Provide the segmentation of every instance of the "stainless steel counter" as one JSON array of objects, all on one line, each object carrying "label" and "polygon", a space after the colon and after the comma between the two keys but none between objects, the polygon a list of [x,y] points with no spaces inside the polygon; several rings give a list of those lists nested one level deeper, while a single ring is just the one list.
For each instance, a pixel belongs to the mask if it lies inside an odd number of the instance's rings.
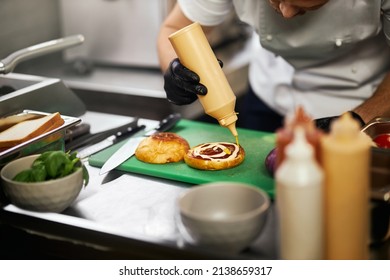
[{"label": "stainless steel counter", "polygon": [[[86,163],[90,176],[90,184],[82,190],[74,204],[62,213],[40,213],[24,210],[11,205],[3,206],[0,212],[0,229],[5,228],[12,233],[3,236],[9,240],[6,244],[9,250],[22,251],[17,257],[33,258],[37,257],[29,250],[39,250],[44,253],[44,258],[89,259],[278,259],[278,229],[274,203],[271,207],[264,230],[253,244],[248,249],[237,255],[228,255],[191,244],[186,236],[180,233],[178,229],[180,222],[177,215],[176,200],[179,195],[191,186],[190,184],[116,171],[100,176],[98,168],[92,167]],[[80,118],[91,125],[91,132],[97,132],[124,124],[133,118],[89,111]],[[390,259],[390,241],[371,246],[371,259]],[[153,120],[141,119],[140,123],[149,126],[155,124]]]},{"label": "stainless steel counter", "polygon": [[[60,244],[54,253],[56,257],[77,258],[80,250],[84,252],[86,258],[137,258],[141,256],[145,258],[226,258],[273,259],[277,258],[275,221],[272,207],[266,227],[263,233],[251,248],[239,255],[227,255],[191,245],[177,229],[181,222],[177,215],[176,202],[177,197],[191,185],[184,183],[114,171],[100,177],[98,168],[92,167],[86,163],[90,176],[90,184],[82,190],[74,204],[62,213],[41,213],[24,210],[9,204],[0,209],[0,223],[6,224],[25,232],[44,243],[42,250],[53,250],[53,244]],[[123,124],[131,120],[131,117],[109,115],[95,112],[87,112],[81,119],[91,125],[91,132],[96,132]],[[156,121],[141,119],[140,123],[148,126],[153,125]],[[74,252],[68,251],[66,244],[78,244]]]}]

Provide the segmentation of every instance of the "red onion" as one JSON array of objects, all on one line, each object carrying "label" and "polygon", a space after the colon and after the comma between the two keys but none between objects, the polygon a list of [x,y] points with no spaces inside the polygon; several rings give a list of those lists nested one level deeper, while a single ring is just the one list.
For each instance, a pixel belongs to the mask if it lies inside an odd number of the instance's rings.
[{"label": "red onion", "polygon": [[275,176],[274,175],[276,168],[276,163],[277,149],[275,148],[273,148],[266,157],[264,163],[267,170],[271,176]]}]

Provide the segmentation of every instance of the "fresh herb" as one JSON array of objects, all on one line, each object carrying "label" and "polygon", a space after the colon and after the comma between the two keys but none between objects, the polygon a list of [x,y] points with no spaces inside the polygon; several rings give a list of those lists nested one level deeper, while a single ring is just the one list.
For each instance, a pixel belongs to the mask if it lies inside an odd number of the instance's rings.
[{"label": "fresh herb", "polygon": [[84,169],[83,170],[83,177],[85,187],[89,181],[89,175],[88,171],[85,166],[81,164],[80,160],[77,156],[76,152],[69,153],[71,152],[66,153],[62,151],[49,151],[41,154],[38,158],[34,160],[30,169],[24,170],[17,174],[13,179],[14,181],[27,182],[41,182],[64,177],[74,172],[80,168]]}]

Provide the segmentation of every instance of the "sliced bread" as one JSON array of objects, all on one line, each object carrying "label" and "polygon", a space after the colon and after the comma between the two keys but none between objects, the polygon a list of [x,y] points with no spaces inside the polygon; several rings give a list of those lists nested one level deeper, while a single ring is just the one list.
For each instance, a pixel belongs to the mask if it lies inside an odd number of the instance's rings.
[{"label": "sliced bread", "polygon": [[64,121],[59,113],[57,112],[38,119],[28,120],[19,123],[5,130],[0,133],[0,148],[9,148],[24,142],[31,139],[60,126],[64,123]]},{"label": "sliced bread", "polygon": [[28,114],[13,115],[6,117],[0,119],[0,132],[5,130],[14,125],[21,122],[28,120],[40,118],[42,117],[42,115],[30,113],[26,113]]}]

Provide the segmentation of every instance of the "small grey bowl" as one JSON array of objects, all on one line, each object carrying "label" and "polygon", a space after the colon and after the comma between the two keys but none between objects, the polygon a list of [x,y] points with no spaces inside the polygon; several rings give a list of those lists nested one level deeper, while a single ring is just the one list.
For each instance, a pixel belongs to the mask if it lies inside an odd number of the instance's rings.
[{"label": "small grey bowl", "polygon": [[251,185],[241,183],[229,182],[217,182],[196,186],[182,194],[179,198],[178,203],[180,218],[183,226],[188,234],[191,238],[194,244],[218,250],[222,252],[237,253],[249,246],[260,234],[264,226],[270,204],[269,196],[264,192]]},{"label": "small grey bowl", "polygon": [[3,191],[13,205],[28,210],[43,212],[61,212],[71,205],[80,192],[83,186],[83,179],[82,168],[80,168],[75,172],[65,177],[57,179],[40,182],[34,182],[30,183],[26,182],[18,182],[11,179],[22,170],[30,168],[32,163],[40,155],[30,155],[32,156],[23,157],[10,162],[2,168],[1,175]]}]

